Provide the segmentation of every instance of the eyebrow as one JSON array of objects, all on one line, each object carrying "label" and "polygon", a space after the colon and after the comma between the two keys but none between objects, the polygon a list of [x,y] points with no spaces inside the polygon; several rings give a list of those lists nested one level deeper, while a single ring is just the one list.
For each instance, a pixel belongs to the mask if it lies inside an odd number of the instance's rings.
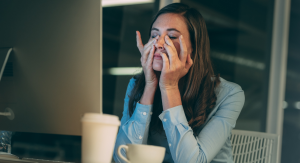
[{"label": "eyebrow", "polygon": [[[169,31],[175,31],[181,33],[180,31],[175,28],[170,28],[166,30]],[[150,29],[152,30],[159,31],[159,29],[155,28]]]}]

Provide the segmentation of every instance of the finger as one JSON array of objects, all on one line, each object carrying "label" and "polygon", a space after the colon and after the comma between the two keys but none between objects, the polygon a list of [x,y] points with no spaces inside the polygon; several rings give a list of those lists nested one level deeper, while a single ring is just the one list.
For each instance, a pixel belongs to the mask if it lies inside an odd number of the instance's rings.
[{"label": "finger", "polygon": [[176,52],[173,52],[175,51],[171,48],[172,47],[166,44],[164,44],[164,48],[166,49],[168,57],[169,57],[170,63],[170,67],[172,68],[175,64],[178,58],[178,56]]},{"label": "finger", "polygon": [[144,45],[144,48],[146,48],[150,47],[151,49],[151,46],[155,44],[157,42],[157,38],[156,40],[157,37],[154,38],[152,38],[148,43]]},{"label": "finger", "polygon": [[145,45],[143,50],[142,55],[144,63],[148,62],[147,61],[149,51],[150,52],[152,45],[154,45],[156,43],[158,36],[157,36],[154,38]]},{"label": "finger", "polygon": [[159,36],[155,36],[157,37],[150,39],[148,43],[144,45],[144,49],[145,48],[149,46],[151,47],[154,43],[155,44]]},{"label": "finger", "polygon": [[186,63],[187,55],[187,48],[184,40],[182,35],[181,34],[179,41],[180,39],[180,49],[181,49],[179,57],[182,63],[185,64]]},{"label": "finger", "polygon": [[170,39],[168,35],[167,36],[166,34],[165,39],[166,44],[172,47],[174,47],[173,41]]},{"label": "finger", "polygon": [[143,59],[143,63],[144,65],[147,61],[149,53],[151,49],[151,46],[148,46],[147,48],[143,50],[142,59],[143,57],[142,61]]},{"label": "finger", "polygon": [[169,45],[173,50],[177,50],[176,49],[174,45],[173,42],[169,37],[167,34],[165,37],[165,41],[167,45]]},{"label": "finger", "polygon": [[153,59],[155,48],[155,47],[156,46],[152,45],[150,52],[148,56],[147,63],[147,67],[152,67]]},{"label": "finger", "polygon": [[136,36],[137,46],[141,54],[142,54],[144,46],[142,42],[141,35],[139,31],[136,31]]},{"label": "finger", "polygon": [[169,70],[170,65],[169,64],[169,60],[166,54],[164,53],[160,53],[161,56],[163,60],[163,67],[162,72],[165,72]]}]

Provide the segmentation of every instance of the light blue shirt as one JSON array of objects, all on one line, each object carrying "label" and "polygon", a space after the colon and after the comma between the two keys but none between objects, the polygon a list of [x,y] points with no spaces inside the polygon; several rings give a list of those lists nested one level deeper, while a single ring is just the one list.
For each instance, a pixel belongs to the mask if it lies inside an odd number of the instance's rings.
[{"label": "light blue shirt", "polygon": [[[165,132],[161,133],[153,133],[149,134],[149,128],[152,112],[152,105],[144,105],[137,103],[133,114],[130,118],[128,111],[129,95],[135,84],[135,79],[131,78],[125,95],[123,116],[117,137],[113,156],[116,163],[117,162],[124,162],[118,157],[117,152],[118,146],[122,144],[148,144],[165,147],[166,151],[165,155],[164,162],[177,163],[233,163],[231,141],[230,143],[231,130],[235,127],[236,121],[242,109],[245,100],[244,93],[240,86],[236,84],[220,78],[221,82],[215,91],[217,96],[216,104],[204,123],[202,128],[195,138],[193,131],[189,125],[185,115],[184,110],[182,105],[174,107],[162,112],[159,117],[162,121],[163,127]],[[125,156],[125,149],[120,152]]]}]

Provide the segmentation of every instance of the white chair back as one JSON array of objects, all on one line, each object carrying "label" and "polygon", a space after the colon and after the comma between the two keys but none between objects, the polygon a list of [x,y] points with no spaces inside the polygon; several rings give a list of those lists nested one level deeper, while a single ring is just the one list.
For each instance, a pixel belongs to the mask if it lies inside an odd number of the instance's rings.
[{"label": "white chair back", "polygon": [[278,135],[260,132],[247,131],[239,130],[232,130],[231,140],[232,146],[233,158],[235,163],[278,163],[277,156],[279,153],[279,149],[278,147],[279,143],[279,139]]}]

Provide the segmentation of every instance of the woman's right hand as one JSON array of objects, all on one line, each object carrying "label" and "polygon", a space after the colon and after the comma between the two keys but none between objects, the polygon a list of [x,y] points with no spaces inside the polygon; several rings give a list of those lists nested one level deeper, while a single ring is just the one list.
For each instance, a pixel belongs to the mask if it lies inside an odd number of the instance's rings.
[{"label": "woman's right hand", "polygon": [[140,59],[143,69],[145,76],[145,81],[146,87],[149,87],[156,88],[158,84],[158,80],[155,73],[153,69],[153,58],[155,50],[155,43],[156,43],[159,36],[158,36],[154,38],[150,39],[148,43],[144,45],[143,44],[141,39],[141,35],[139,31],[136,31],[136,34],[137,46],[141,54],[141,59]]}]

